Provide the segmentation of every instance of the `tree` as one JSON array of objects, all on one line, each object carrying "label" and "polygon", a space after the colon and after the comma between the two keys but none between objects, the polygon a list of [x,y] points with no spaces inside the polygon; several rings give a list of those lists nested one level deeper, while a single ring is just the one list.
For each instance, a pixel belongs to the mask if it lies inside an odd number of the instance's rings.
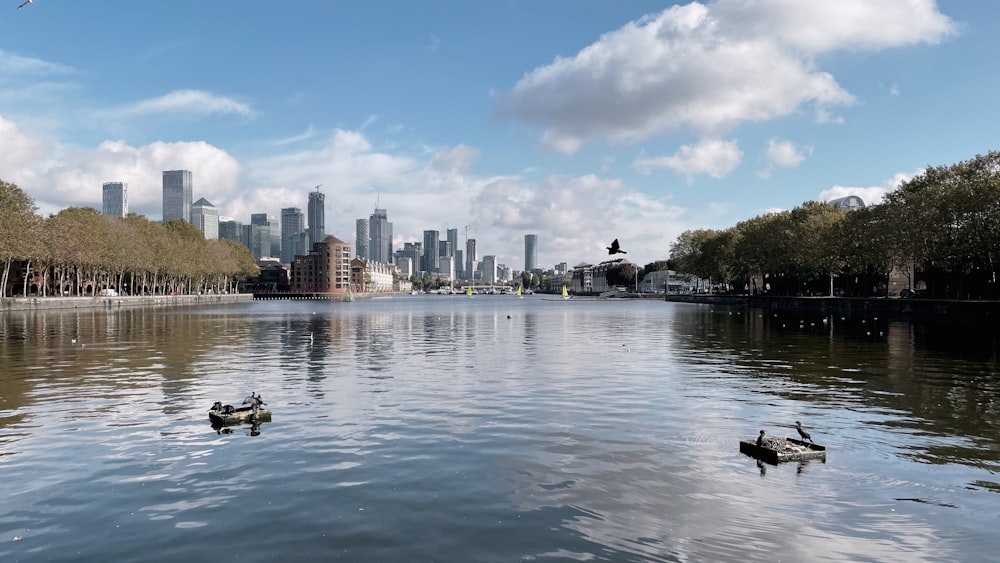
[{"label": "tree", "polygon": [[32,199],[14,184],[0,180],[0,259],[3,263],[3,270],[0,276],[0,298],[6,297],[11,267],[14,261],[25,261],[25,278],[30,265],[30,259],[35,252],[34,243],[38,236],[39,217],[36,215],[37,209]]}]

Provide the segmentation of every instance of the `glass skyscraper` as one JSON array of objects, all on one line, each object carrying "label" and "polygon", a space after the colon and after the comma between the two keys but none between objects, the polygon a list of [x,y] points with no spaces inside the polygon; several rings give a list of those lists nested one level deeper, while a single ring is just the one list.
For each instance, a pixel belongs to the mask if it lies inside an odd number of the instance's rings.
[{"label": "glass skyscraper", "polygon": [[309,193],[308,205],[307,209],[309,249],[306,250],[311,251],[311,245],[324,240],[326,235],[325,222],[325,194],[319,192],[318,188],[314,191]]},{"label": "glass skyscraper", "polygon": [[421,270],[431,273],[437,272],[439,265],[439,231],[435,230],[424,230],[423,245],[423,257],[421,266]]},{"label": "glass skyscraper", "polygon": [[296,255],[302,255],[307,254],[307,250],[302,243],[305,237],[301,236],[306,229],[305,218],[300,208],[294,207],[290,207],[281,209],[281,254],[280,259],[283,264],[289,265],[293,262]]},{"label": "glass skyscraper", "polygon": [[382,209],[376,208],[369,219],[369,232],[368,259],[371,261],[386,264],[392,263],[392,223],[388,221],[386,209]]},{"label": "glass skyscraper", "polygon": [[127,184],[120,182],[108,182],[103,184],[102,213],[106,215],[118,217],[123,217],[128,214],[127,191]]},{"label": "glass skyscraper", "polygon": [[164,222],[177,219],[191,222],[191,211],[193,191],[193,185],[192,172],[187,170],[162,171],[162,218]]},{"label": "glass skyscraper", "polygon": [[524,271],[529,272],[537,269],[537,243],[538,241],[537,234],[528,234],[524,235],[525,261]]},{"label": "glass skyscraper", "polygon": [[369,258],[369,225],[370,219],[356,219],[356,232],[355,255],[358,258],[366,260]]},{"label": "glass skyscraper", "polygon": [[214,240],[219,238],[219,221],[218,210],[209,202],[205,198],[201,198],[191,206],[191,223],[198,228],[204,233],[206,240]]}]

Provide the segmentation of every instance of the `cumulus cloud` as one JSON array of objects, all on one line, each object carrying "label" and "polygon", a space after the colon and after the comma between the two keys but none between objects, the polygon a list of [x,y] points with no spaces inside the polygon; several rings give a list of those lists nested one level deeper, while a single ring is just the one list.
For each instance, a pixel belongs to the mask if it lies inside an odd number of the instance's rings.
[{"label": "cumulus cloud", "polygon": [[121,114],[127,116],[139,116],[159,114],[180,114],[199,115],[222,114],[235,114],[245,117],[252,117],[254,113],[250,106],[228,97],[222,96],[199,90],[176,90],[162,96],[141,101],[128,105],[120,110]]},{"label": "cumulus cloud", "polygon": [[767,167],[757,173],[758,175],[766,178],[775,167],[785,168],[796,167],[812,152],[812,147],[798,147],[792,142],[787,140],[773,139],[769,139],[765,155],[768,162]]},{"label": "cumulus cloud", "polygon": [[461,144],[450,148],[437,151],[433,156],[431,165],[435,169],[444,172],[448,172],[465,173],[480,156],[480,150],[467,145]]},{"label": "cumulus cloud", "polygon": [[831,74],[818,69],[814,56],[838,50],[874,50],[940,41],[955,32],[955,24],[937,10],[933,0],[849,0],[828,3],[787,0],[720,0],[705,4],[694,2],[642,18],[604,35],[571,57],[560,57],[527,73],[508,91],[497,97],[497,112],[501,116],[543,128],[542,143],[553,150],[572,154],[586,141],[635,142],[678,129],[709,136],[724,134],[743,123],[764,121],[792,114],[806,104],[815,108],[817,121],[838,121],[829,108],[853,104],[854,99]]},{"label": "cumulus cloud", "polygon": [[923,173],[925,169],[920,169],[911,173],[899,172],[878,186],[858,187],[835,185],[821,192],[817,198],[821,201],[828,201],[852,195],[858,196],[868,205],[881,203],[885,195],[899,188],[901,184]]},{"label": "cumulus cloud", "polygon": [[699,174],[705,174],[718,179],[726,176],[739,165],[742,159],[742,152],[735,141],[726,141],[718,139],[705,139],[693,145],[683,145],[675,155],[652,158],[645,158],[642,154],[633,163],[633,167],[641,173],[648,174],[655,168],[668,168],[689,180]]}]

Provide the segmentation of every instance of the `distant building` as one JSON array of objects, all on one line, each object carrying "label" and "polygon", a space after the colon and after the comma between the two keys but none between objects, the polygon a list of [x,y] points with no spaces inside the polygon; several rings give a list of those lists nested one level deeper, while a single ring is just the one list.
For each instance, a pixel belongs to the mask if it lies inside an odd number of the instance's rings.
[{"label": "distant building", "polygon": [[421,261],[423,253],[421,242],[408,242],[404,244],[403,248],[395,252],[395,263],[400,274],[409,277],[415,275],[421,266]]},{"label": "distant building", "polygon": [[865,207],[865,202],[858,196],[853,195],[831,200],[828,203],[835,206],[840,207],[846,210],[850,211]]},{"label": "distant building", "polygon": [[393,291],[395,267],[383,263],[355,258],[350,262],[351,276],[351,285],[355,291],[363,293],[381,293]]},{"label": "distant building", "polygon": [[268,226],[259,224],[250,224],[241,226],[240,242],[246,246],[250,251],[252,256],[258,260],[271,257],[271,234]]},{"label": "distant building", "polygon": [[264,253],[261,257],[272,257],[280,259],[281,255],[281,241],[282,241],[280,220],[277,217],[266,213],[251,214],[251,225],[256,225],[265,227],[270,238],[270,244],[261,248]]},{"label": "distant building", "polygon": [[537,269],[537,249],[538,239],[537,234],[526,234],[524,237],[524,271],[531,272]]},{"label": "distant building", "polygon": [[[447,256],[454,256],[459,249],[458,242],[458,231],[457,227],[452,229],[447,229],[446,234],[446,239],[449,244],[450,252]],[[456,268],[460,268],[460,264],[456,263]]]},{"label": "distant building", "polygon": [[465,266],[465,272],[468,279],[474,280],[476,272],[478,268],[478,256],[476,239],[466,239]]},{"label": "distant building", "polygon": [[350,287],[351,265],[351,245],[333,236],[327,236],[323,241],[314,243],[309,253],[303,256],[296,256],[292,265],[291,279],[292,291],[302,293],[346,293]]},{"label": "distant building", "polygon": [[433,274],[437,271],[439,264],[439,231],[435,230],[425,230],[423,244],[423,260],[421,266],[422,270]]},{"label": "distant building", "polygon": [[326,235],[325,222],[325,195],[317,189],[309,194],[307,211],[308,227],[308,243],[310,246],[316,243],[325,240]]},{"label": "distant building", "polygon": [[243,243],[242,232],[242,223],[231,218],[225,217],[227,218],[220,217],[219,224],[219,238],[234,241],[234,242]]},{"label": "distant building", "polygon": [[305,238],[304,234],[306,229],[305,218],[300,208],[294,207],[290,207],[281,209],[281,217],[280,224],[281,234],[280,259],[282,263],[290,265],[296,255],[306,254]]},{"label": "distant building", "polygon": [[392,238],[393,234],[392,223],[388,221],[386,209],[382,209],[376,208],[369,218],[369,240],[367,256],[369,260],[385,264],[392,263]]},{"label": "distant building", "polygon": [[481,273],[481,282],[485,284],[490,283],[495,283],[497,280],[497,267],[496,256],[492,255],[488,255],[483,257],[480,267]]},{"label": "distant building", "polygon": [[162,172],[162,222],[178,219],[191,222],[191,211],[193,192],[193,179],[192,172],[187,170],[172,170]]},{"label": "distant building", "polygon": [[117,217],[125,217],[128,213],[127,190],[127,184],[122,182],[108,182],[103,184],[102,204],[102,214]]},{"label": "distant building", "polygon": [[369,225],[370,219],[356,219],[356,232],[355,253],[356,257],[365,260],[369,259]]},{"label": "distant building", "polygon": [[205,198],[201,198],[191,206],[191,223],[203,232],[206,240],[215,240],[219,238],[219,222],[218,209],[205,199]]},{"label": "distant building", "polygon": [[[438,274],[441,279],[454,280],[454,256],[439,256],[438,269]],[[446,240],[441,242],[447,242]]]}]

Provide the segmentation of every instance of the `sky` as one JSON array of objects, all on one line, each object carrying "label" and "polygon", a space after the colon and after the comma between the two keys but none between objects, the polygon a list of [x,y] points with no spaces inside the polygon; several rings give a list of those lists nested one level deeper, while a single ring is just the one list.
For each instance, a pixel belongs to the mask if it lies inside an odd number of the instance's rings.
[{"label": "sky", "polygon": [[71,206],[100,207],[103,182],[126,181],[130,210],[159,221],[162,214],[162,170],[192,169],[195,200],[204,197],[225,216],[247,223],[252,212],[279,215],[282,207],[307,207],[308,193],[317,186],[326,194],[326,231],[354,245],[356,221],[383,207],[394,226],[394,247],[422,239],[423,230],[458,228],[460,241],[477,238],[479,251],[517,270],[524,268],[524,234],[538,234],[538,265],[596,263],[608,258],[606,248],[615,237],[637,265],[665,259],[678,234],[691,229],[725,229],[753,216],[854,193],[870,204],[928,166],[951,165],[997,148],[1000,34],[1000,3],[920,0],[721,0],[697,2],[470,1],[192,0],[33,0],[3,0],[0,6],[0,178],[20,186],[45,216]]}]

